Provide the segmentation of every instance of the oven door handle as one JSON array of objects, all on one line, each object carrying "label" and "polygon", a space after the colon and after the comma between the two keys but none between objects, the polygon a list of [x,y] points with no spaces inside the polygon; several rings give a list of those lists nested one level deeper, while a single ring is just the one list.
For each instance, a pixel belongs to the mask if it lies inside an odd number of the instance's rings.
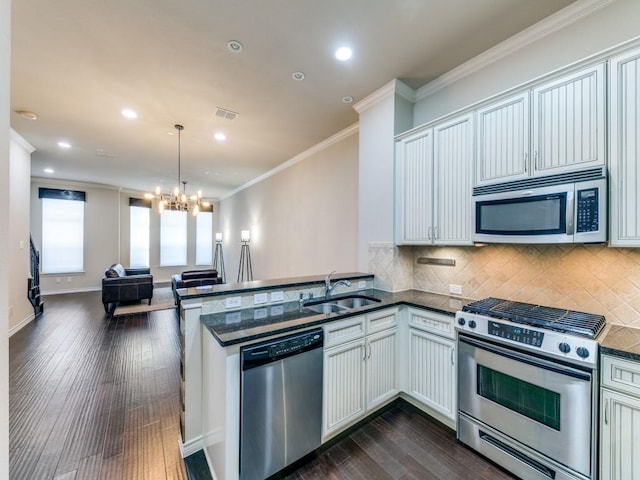
[{"label": "oven door handle", "polygon": [[514,350],[507,349],[465,336],[466,335],[459,335],[459,342],[465,343],[472,346],[489,352],[501,356],[537,367],[585,381],[591,381],[591,375],[585,372],[529,355],[523,354]]}]

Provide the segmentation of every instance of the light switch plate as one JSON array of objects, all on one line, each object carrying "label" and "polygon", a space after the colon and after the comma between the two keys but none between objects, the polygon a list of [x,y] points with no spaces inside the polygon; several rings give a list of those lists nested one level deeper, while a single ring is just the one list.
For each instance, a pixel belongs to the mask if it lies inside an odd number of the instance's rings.
[{"label": "light switch plate", "polygon": [[257,293],[255,294],[254,295],[254,305],[265,304],[268,300],[268,294],[266,293]]},{"label": "light switch plate", "polygon": [[284,293],[283,291],[280,291],[276,292],[272,292],[271,295],[271,302],[282,302],[284,298]]},{"label": "light switch plate", "polygon": [[227,297],[225,300],[225,306],[227,309],[232,308],[237,308],[241,307],[241,296],[236,296],[234,297]]}]

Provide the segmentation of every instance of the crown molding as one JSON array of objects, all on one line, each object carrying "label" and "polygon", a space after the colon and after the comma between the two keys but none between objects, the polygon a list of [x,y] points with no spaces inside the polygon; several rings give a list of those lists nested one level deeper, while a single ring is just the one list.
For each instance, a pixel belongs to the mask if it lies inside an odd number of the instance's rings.
[{"label": "crown molding", "polygon": [[520,32],[492,48],[480,54],[416,90],[415,95],[415,101],[421,100],[473,73],[515,52],[536,41],[545,37],[614,2],[616,0],[579,0]]},{"label": "crown molding", "polygon": [[286,169],[287,169],[334,144],[339,142],[358,131],[359,127],[359,123],[354,124],[337,133],[294,157],[262,175],[255,178],[228,193],[220,198],[220,201],[225,200],[238,193]]},{"label": "crown molding", "polygon": [[18,133],[12,128],[10,128],[10,138],[11,140],[16,142],[17,143],[30,153],[33,153],[36,149],[22,136]]},{"label": "crown molding", "polygon": [[353,106],[354,109],[360,114],[364,111],[383,100],[388,98],[392,95],[398,94],[399,95],[412,103],[416,102],[415,91],[398,79],[394,79]]}]

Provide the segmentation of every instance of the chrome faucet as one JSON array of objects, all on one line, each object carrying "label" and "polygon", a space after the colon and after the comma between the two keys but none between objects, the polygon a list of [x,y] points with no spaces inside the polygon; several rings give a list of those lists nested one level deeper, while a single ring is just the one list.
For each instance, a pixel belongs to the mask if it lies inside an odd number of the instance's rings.
[{"label": "chrome faucet", "polygon": [[331,280],[330,278],[332,274],[336,272],[337,271],[332,271],[332,272],[328,274],[325,278],[325,297],[329,297],[332,291],[339,285],[344,285],[348,287],[351,286],[351,282],[349,280],[345,279],[340,280],[335,282],[336,283],[331,284]]}]

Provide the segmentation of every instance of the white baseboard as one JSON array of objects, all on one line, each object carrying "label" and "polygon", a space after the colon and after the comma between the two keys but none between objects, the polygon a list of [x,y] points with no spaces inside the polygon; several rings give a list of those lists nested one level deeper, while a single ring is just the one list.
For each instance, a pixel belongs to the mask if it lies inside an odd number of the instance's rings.
[{"label": "white baseboard", "polygon": [[101,291],[101,287],[84,287],[82,288],[68,289],[60,290],[42,291],[41,294],[42,296],[53,295],[63,294],[76,293],[80,293],[97,291]]},{"label": "white baseboard", "polygon": [[32,313],[16,325],[9,330],[9,338],[27,325],[36,318],[34,313]]},{"label": "white baseboard", "polygon": [[215,470],[213,466],[213,464],[210,458],[206,449],[203,449],[203,450],[211,476],[212,476],[213,480],[218,480],[218,478],[216,475]]},{"label": "white baseboard", "polygon": [[199,451],[204,449],[203,436],[199,436],[192,439],[187,442],[183,443],[179,438],[179,444],[182,457],[183,459]]}]

